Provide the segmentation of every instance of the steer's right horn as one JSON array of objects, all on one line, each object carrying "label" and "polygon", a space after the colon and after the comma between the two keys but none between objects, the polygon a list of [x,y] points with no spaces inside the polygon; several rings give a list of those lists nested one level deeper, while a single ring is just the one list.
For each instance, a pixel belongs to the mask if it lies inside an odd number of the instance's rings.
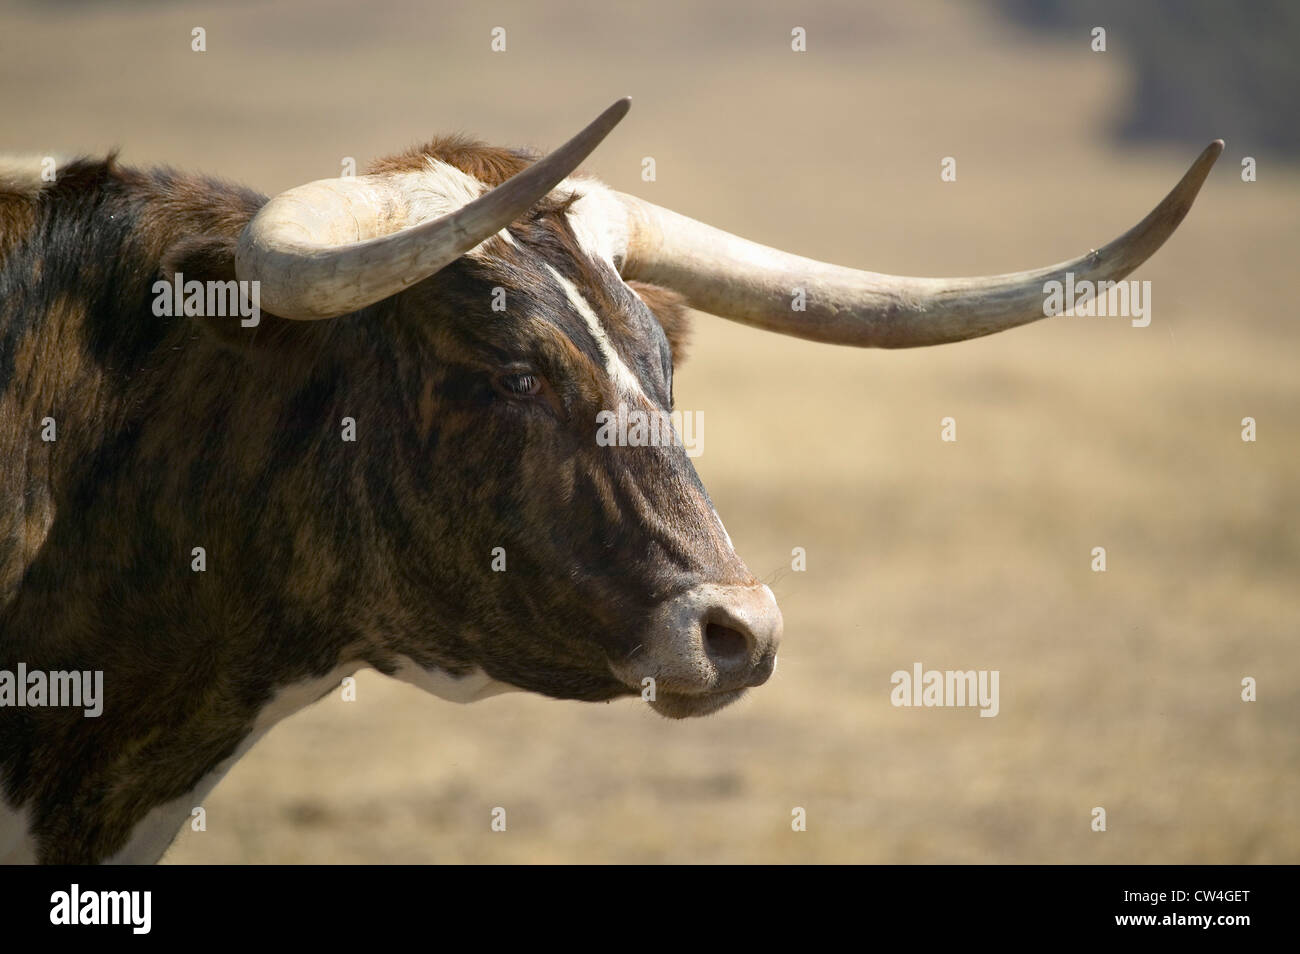
[{"label": "steer's right horn", "polygon": [[260,282],[260,304],[266,311],[285,318],[303,320],[327,319],[352,312],[399,292],[432,275],[514,221],[547,194],[577,167],[628,112],[630,99],[616,101],[570,141],[509,180],[452,213],[406,228],[407,197],[384,175],[319,180],[289,190],[271,199],[247,225],[236,248],[236,277]]},{"label": "steer's right horn", "polygon": [[[1077,281],[1116,281],[1131,272],[1157,250],[1182,221],[1224,145],[1216,139],[1201,154],[1173,190],[1143,221],[1110,243],[1073,260],[1035,270],[972,278],[923,278],[888,275],[832,265],[764,246],[631,196],[621,194],[627,250],[620,269],[622,277],[660,284],[682,293],[694,308],[764,329],[821,342],[864,347],[902,348],[954,342],[1002,331],[1046,316],[1044,285],[1072,273]],[[805,292],[805,309],[794,311],[791,300],[797,289]]]}]

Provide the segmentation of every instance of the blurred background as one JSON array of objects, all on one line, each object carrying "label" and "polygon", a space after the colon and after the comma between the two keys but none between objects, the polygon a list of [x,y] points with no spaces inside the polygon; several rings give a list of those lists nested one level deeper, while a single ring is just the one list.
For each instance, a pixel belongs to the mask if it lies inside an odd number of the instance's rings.
[{"label": "blurred background", "polygon": [[[1133,277],[1152,282],[1152,321],[1057,319],[974,342],[903,352],[836,350],[697,315],[692,355],[676,379],[679,407],[704,413],[704,453],[695,462],[740,553],[781,599],[787,629],[777,675],[739,704],[711,718],[669,723],[634,701],[592,706],[514,693],[462,708],[367,672],[352,704],[333,695],[274,729],[206,800],[208,831],[184,831],[166,859],[175,862],[1300,862],[1300,533],[1300,381],[1294,281],[1300,238],[1297,102],[1300,22],[1294,3],[828,2],[822,3],[317,3],[11,3],[0,6],[0,152],[63,154],[122,148],[122,161],[203,170],[271,193],[452,130],[508,145],[557,146],[616,97],[631,94],[634,110],[587,165],[613,185],[756,240],[841,264],[906,274],[987,274],[1045,265],[1101,245],[1140,220],[1213,137],[1228,147],[1181,230]],[[930,669],[999,669],[1002,711],[893,708],[889,675],[918,661]],[[939,441],[944,416],[957,419],[957,443]],[[1108,572],[1090,571],[1094,546],[1107,548]],[[508,831],[489,830],[493,807],[507,808]],[[1258,702],[1240,701],[1245,676],[1258,679]],[[957,181],[940,182],[939,163],[956,157]],[[1258,442],[1240,440],[1245,416],[1258,421]],[[1089,829],[1094,806],[1106,808],[1107,832]],[[791,832],[792,808],[807,810],[807,832]],[[791,548],[806,549],[807,571],[791,572]],[[1242,158],[1256,159],[1258,182],[1242,182]],[[506,28],[506,52],[491,52],[492,28]],[[791,51],[792,28],[806,29],[807,52]],[[206,30],[206,53],[190,51],[193,27]],[[1106,53],[1091,50],[1095,26],[1106,28]],[[645,156],[656,160],[657,181],[640,180]]]}]

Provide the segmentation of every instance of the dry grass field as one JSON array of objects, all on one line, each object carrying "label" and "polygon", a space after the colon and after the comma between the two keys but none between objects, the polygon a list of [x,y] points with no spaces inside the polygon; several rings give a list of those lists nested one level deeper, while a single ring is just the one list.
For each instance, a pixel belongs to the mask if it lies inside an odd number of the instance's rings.
[{"label": "dry grass field", "polygon": [[[842,350],[770,335],[699,314],[691,357],[677,377],[678,406],[704,413],[705,452],[695,462],[742,556],[777,592],[787,627],[778,671],[769,684],[713,718],[669,723],[633,701],[593,706],[513,693],[462,708],[367,672],[352,703],[329,697],[271,731],[207,799],[207,832],[182,832],[168,862],[1300,862],[1300,375],[1294,281],[1300,238],[1300,172],[1260,157],[1259,182],[1242,183],[1239,163],[1252,144],[1230,141],[1194,210],[1167,246],[1134,277],[1152,281],[1152,323],[1066,317],[968,343],[904,352]],[[1105,242],[1140,220],[1218,130],[1183,148],[1119,148],[1103,134],[1129,83],[1121,56],[1023,33],[980,5],[932,0],[903,4],[702,5],[666,0],[650,4],[357,3],[18,5],[0,11],[1,152],[81,153],[121,145],[123,161],[198,168],[272,192],[458,128],[499,143],[556,146],[617,96],[632,95],[633,111],[588,165],[615,186],[758,240],[842,264],[910,274],[985,274],[1049,264]],[[1000,670],[1001,713],[891,707],[889,675],[912,667]],[[808,29],[808,53],[790,52],[793,25]],[[507,27],[508,51],[489,51],[491,27]],[[1258,678],[1259,701],[1240,701],[1242,677]],[[191,27],[207,29],[207,53],[189,51]],[[1107,547],[1108,572],[1090,571],[1092,547]],[[957,182],[939,181],[943,156],[957,157]],[[958,442],[939,441],[943,416],[957,419]],[[657,182],[640,182],[641,157],[656,158]],[[489,830],[492,807],[507,808],[508,831]],[[1108,831],[1089,830],[1093,806],[1107,809]],[[1244,416],[1258,420],[1258,442],[1240,440]],[[791,572],[791,548],[806,548],[807,571]],[[807,809],[807,832],[791,832],[793,807]]]}]

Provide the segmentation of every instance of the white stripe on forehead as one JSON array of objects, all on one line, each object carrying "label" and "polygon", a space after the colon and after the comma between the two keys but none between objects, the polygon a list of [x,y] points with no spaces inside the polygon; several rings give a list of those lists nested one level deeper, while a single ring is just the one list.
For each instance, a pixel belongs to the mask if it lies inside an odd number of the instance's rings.
[{"label": "white stripe on forehead", "polygon": [[734,554],[736,553],[733,543],[721,519],[716,510],[710,507],[713,516],[725,538],[728,549]]},{"label": "white stripe on forehead", "polygon": [[604,359],[607,372],[621,394],[645,398],[640,382],[624,363],[609,339],[599,318],[577,288],[551,265],[546,262],[546,268],[565,293],[571,305],[584,320]]},{"label": "white stripe on forehead", "polygon": [[[626,249],[626,226],[623,208],[616,195],[602,183],[594,179],[571,177],[563,180],[549,196],[557,200],[573,192],[578,196],[568,208],[568,220],[580,247],[595,260],[607,264],[612,278],[622,281],[613,262],[623,259]],[[407,225],[411,226],[452,213],[487,192],[488,188],[483,182],[446,162],[430,157],[424,170],[396,175],[407,202]],[[600,352],[607,372],[622,395],[644,398],[644,392],[638,379],[622,360],[609,338],[600,319],[574,284],[546,262],[546,268],[563,291],[570,304],[584,321]],[[506,228],[496,234],[508,245],[519,248]],[[481,244],[467,254],[473,256],[483,254]]]}]

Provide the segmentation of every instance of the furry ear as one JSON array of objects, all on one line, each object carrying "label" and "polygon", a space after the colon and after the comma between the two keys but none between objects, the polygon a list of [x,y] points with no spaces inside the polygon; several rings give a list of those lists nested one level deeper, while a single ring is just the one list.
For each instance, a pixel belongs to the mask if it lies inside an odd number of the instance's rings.
[{"label": "furry ear", "polygon": [[674,368],[680,367],[686,358],[690,329],[689,311],[684,296],[673,290],[661,286],[629,280],[626,284],[639,296],[659,322],[669,342]]},{"label": "furry ear", "polygon": [[[293,337],[292,323],[260,311],[259,303],[254,289],[243,290],[237,283],[235,267],[235,242],[228,237],[209,234],[185,236],[169,247],[163,256],[160,269],[160,278],[174,288],[179,275],[181,283],[181,307],[172,299],[173,315],[183,320],[191,321],[226,345],[240,349],[274,349]],[[184,302],[191,291],[199,292],[192,282],[200,282],[204,313],[200,316],[184,313]]]},{"label": "furry ear", "polygon": [[234,244],[223,237],[208,235],[188,235],[176,241],[166,250],[161,263],[162,277],[170,283],[177,272],[182,273],[184,280],[213,281],[235,280]]}]

